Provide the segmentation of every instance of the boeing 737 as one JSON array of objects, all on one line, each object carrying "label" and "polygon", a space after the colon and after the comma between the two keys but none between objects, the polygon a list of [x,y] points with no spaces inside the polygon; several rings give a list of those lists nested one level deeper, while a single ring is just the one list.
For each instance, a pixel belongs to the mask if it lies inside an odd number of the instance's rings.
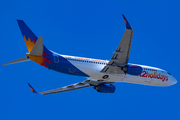
[{"label": "boeing 737", "polygon": [[115,86],[112,84],[115,82],[123,82],[141,84],[145,85],[158,86],[169,86],[177,83],[177,81],[171,74],[164,70],[159,68],[142,65],[128,63],[132,40],[133,34],[133,30],[126,18],[122,15],[125,22],[126,28],[121,40],[118,46],[114,52],[110,60],[109,61],[96,59],[88,58],[73,56],[59,54],[48,49],[43,45],[43,37],[41,36],[37,37],[31,30],[24,22],[23,20],[17,20],[19,26],[25,42],[28,50],[25,57],[3,64],[4,65],[26,61],[31,60],[49,69],[59,72],[71,75],[81,76],[86,78],[86,80],[78,83],[55,89],[41,92],[36,92],[32,86],[28,83],[29,86],[33,93],[46,95],[49,94],[57,93],[74,90],[88,87],[93,86],[95,90],[100,93],[115,93]]}]

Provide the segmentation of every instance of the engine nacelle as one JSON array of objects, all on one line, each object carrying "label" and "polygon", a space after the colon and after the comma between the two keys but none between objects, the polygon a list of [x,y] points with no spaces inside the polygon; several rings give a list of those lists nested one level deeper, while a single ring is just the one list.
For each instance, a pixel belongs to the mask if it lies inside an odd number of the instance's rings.
[{"label": "engine nacelle", "polygon": [[132,75],[138,75],[136,76],[141,75],[143,69],[142,68],[142,67],[135,65],[127,65],[127,69],[126,73]]},{"label": "engine nacelle", "polygon": [[115,87],[114,85],[108,84],[99,84],[99,85],[94,87],[94,90],[95,88],[98,92],[103,93],[114,93],[116,88]]}]

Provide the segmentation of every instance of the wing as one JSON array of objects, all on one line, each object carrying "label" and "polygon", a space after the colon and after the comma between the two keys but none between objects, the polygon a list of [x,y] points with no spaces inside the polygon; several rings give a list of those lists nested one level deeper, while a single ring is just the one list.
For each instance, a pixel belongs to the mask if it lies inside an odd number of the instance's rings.
[{"label": "wing", "polygon": [[128,62],[131,46],[132,39],[133,35],[133,31],[132,28],[127,20],[123,14],[123,17],[126,25],[126,29],[119,45],[113,54],[112,58],[110,59],[108,64],[103,68],[101,72],[110,73],[120,74],[124,74],[124,70],[123,72],[122,67],[124,67]]},{"label": "wing", "polygon": [[79,89],[88,87],[92,86],[96,86],[103,83],[107,83],[103,81],[97,81],[89,80],[85,80],[85,81],[73,84],[59,88],[47,91],[41,92],[36,92],[32,86],[28,83],[28,84],[30,88],[33,93],[46,95],[51,94],[63,92],[68,91]]}]

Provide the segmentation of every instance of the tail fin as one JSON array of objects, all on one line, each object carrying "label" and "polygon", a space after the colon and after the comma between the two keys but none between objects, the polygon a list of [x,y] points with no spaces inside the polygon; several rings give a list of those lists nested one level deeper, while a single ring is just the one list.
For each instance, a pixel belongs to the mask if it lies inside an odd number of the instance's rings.
[{"label": "tail fin", "polygon": [[19,26],[25,42],[28,50],[30,52],[26,54],[27,56],[28,57],[24,57],[7,63],[3,64],[4,65],[15,63],[26,61],[30,59],[31,60],[43,66],[48,67],[48,63],[51,63],[50,60],[49,60],[52,54],[52,52],[47,49],[43,44],[43,40],[41,36],[38,39],[37,37],[31,30],[24,22],[25,21],[19,20],[17,20]]},{"label": "tail fin", "polygon": [[28,53],[27,54],[29,59],[30,59],[39,64],[43,66],[48,67],[47,63],[52,63],[46,58],[49,57],[52,55],[52,52],[47,49],[43,44],[43,41],[41,36],[38,38],[25,23],[23,20],[17,20],[19,26],[25,42],[28,50],[30,52]]},{"label": "tail fin", "polygon": [[38,38],[36,36],[31,30],[24,22],[23,20],[17,20],[19,26],[22,34],[25,42],[28,50],[29,52],[30,53]]},{"label": "tail fin", "polygon": [[[38,39],[38,38],[31,30],[25,23],[23,20],[17,20],[19,26],[25,42],[28,50],[29,52],[30,54],[32,50]],[[44,45],[43,47],[43,51],[47,53],[51,53]]]}]

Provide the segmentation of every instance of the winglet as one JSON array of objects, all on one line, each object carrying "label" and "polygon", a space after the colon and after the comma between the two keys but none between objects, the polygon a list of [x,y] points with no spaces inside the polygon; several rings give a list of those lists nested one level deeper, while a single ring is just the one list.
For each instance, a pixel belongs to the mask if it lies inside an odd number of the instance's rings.
[{"label": "winglet", "polygon": [[28,83],[29,86],[32,92],[37,94],[37,93],[32,86]]},{"label": "winglet", "polygon": [[128,29],[132,30],[132,28],[127,20],[124,15],[123,13],[122,15],[126,25],[126,29]]}]

